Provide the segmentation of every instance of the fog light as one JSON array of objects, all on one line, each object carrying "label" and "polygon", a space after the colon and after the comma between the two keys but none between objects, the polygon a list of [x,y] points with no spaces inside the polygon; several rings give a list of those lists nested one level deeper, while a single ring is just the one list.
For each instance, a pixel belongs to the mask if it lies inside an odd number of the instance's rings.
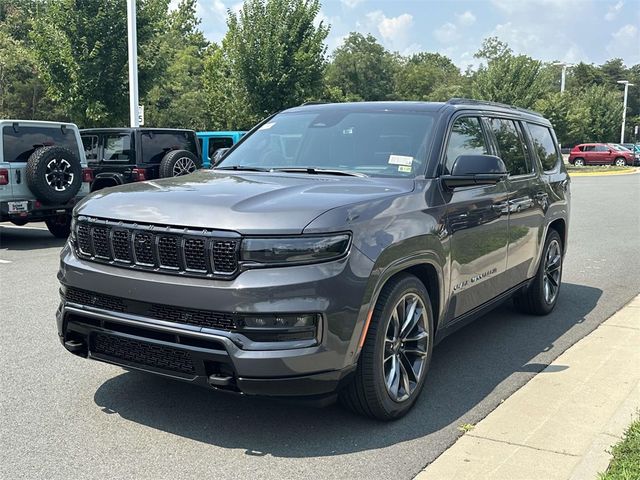
[{"label": "fog light", "polygon": [[239,329],[279,329],[277,330],[316,327],[318,314],[294,314],[292,315],[271,315],[247,316],[239,318]]}]

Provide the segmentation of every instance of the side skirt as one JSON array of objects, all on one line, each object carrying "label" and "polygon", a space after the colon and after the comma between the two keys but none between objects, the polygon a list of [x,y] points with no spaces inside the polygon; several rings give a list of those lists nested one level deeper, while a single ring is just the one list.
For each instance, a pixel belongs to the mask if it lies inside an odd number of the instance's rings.
[{"label": "side skirt", "polygon": [[492,310],[512,297],[514,294],[527,287],[533,281],[533,277],[509,289],[485,303],[462,315],[454,319],[444,327],[436,332],[435,344],[439,343],[442,339],[451,334]]}]

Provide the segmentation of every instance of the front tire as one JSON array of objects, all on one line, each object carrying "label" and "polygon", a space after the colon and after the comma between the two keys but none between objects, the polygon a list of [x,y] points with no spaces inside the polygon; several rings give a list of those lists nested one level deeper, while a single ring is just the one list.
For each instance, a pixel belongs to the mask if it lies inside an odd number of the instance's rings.
[{"label": "front tire", "polygon": [[514,297],[514,303],[517,309],[523,313],[538,315],[547,315],[554,309],[559,295],[562,274],[563,260],[563,246],[561,237],[556,230],[550,230],[545,241],[542,257],[535,277],[533,281],[525,290]]},{"label": "front tire", "polygon": [[574,161],[574,166],[579,167],[583,167],[585,164],[584,160],[581,158],[576,158]]},{"label": "front tire", "polygon": [[619,157],[615,159],[614,164],[614,165],[619,167],[624,166],[626,166],[626,161],[624,158],[620,157]]},{"label": "front tire", "polygon": [[388,282],[383,288],[376,305],[353,379],[340,394],[340,399],[343,405],[357,413],[382,420],[390,420],[399,418],[406,414],[415,403],[423,387],[430,361],[433,347],[433,314],[428,292],[422,282],[411,274],[403,274]]}]

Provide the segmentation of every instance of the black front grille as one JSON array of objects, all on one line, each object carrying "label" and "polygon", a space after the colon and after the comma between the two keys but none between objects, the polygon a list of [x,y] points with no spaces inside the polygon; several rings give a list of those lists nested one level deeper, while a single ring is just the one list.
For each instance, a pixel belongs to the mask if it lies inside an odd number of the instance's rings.
[{"label": "black front grille", "polygon": [[140,365],[187,374],[195,374],[195,370],[191,354],[187,351],[165,346],[157,345],[117,336],[100,333],[96,333],[93,338],[92,347],[93,352]]},{"label": "black front grille", "polygon": [[182,274],[190,276],[205,276],[217,278],[230,278],[238,272],[239,236],[226,234],[234,238],[220,238],[215,232],[149,225],[126,224],[122,222],[79,217],[76,228],[77,251],[80,256],[88,260],[132,268],[139,268],[173,274]]},{"label": "black front grille", "polygon": [[129,263],[132,261],[131,254],[131,232],[126,230],[114,230],[112,240],[114,259],[119,261],[123,261]]},{"label": "black front grille", "polygon": [[179,244],[178,242],[178,238],[173,236],[160,236],[158,242],[158,251],[161,266],[171,268],[179,268],[178,251]]},{"label": "black front grille", "polygon": [[137,264],[151,265],[155,265],[154,256],[154,238],[151,234],[136,232],[134,239],[135,260]]},{"label": "black front grille", "polygon": [[228,313],[196,309],[177,307],[167,305],[142,302],[91,292],[71,287],[67,287],[64,294],[65,300],[81,305],[119,312],[132,314],[164,321],[200,327],[232,331],[236,328],[232,314]]}]

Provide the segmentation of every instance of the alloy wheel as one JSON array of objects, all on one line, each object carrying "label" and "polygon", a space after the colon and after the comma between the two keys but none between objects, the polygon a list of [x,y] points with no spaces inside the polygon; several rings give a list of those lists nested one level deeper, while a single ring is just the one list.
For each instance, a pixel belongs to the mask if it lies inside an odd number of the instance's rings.
[{"label": "alloy wheel", "polygon": [[584,166],[584,161],[581,159],[576,159],[574,163],[574,165],[580,167]]},{"label": "alloy wheel", "polygon": [[193,172],[197,169],[195,162],[191,159],[187,157],[182,157],[175,161],[172,172],[174,177],[179,176],[186,175]]},{"label": "alloy wheel", "polygon": [[626,164],[625,160],[623,159],[618,159],[615,161],[615,165],[618,166],[625,166]]},{"label": "alloy wheel", "polygon": [[543,284],[544,299],[547,304],[552,304],[555,300],[559,291],[562,263],[562,255],[560,245],[558,241],[555,239],[549,243],[545,257]]},{"label": "alloy wheel", "polygon": [[421,379],[425,372],[425,365],[427,358],[429,336],[427,326],[427,311],[421,298],[413,293],[407,293],[399,300],[394,307],[387,327],[383,352],[383,371],[386,389],[392,399],[397,402],[403,402],[409,398],[420,383]]},{"label": "alloy wheel", "polygon": [[57,159],[54,158],[47,164],[45,172],[45,178],[49,186],[50,186],[56,191],[61,192],[66,190],[73,182],[74,178],[74,174],[70,163],[65,158]]}]

